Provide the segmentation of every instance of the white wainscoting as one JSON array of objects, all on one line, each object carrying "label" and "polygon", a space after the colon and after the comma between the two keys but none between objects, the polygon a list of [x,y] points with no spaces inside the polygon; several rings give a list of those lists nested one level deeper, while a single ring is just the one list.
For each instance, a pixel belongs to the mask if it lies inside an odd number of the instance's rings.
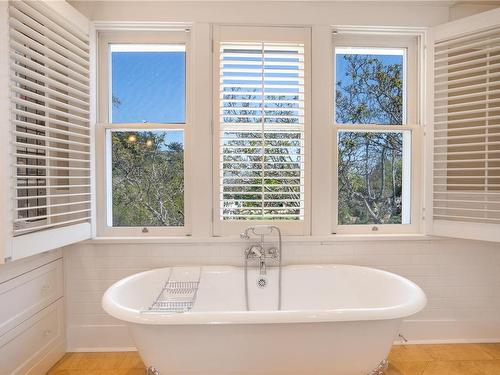
[{"label": "white wainscoting", "polygon": [[64,307],[62,250],[54,250],[20,260],[0,265],[0,375],[43,375],[64,355],[66,347],[65,314]]},{"label": "white wainscoting", "polygon": [[[500,249],[498,244],[473,241],[434,239],[424,240],[352,241],[284,243],[284,264],[326,263],[342,263],[375,267],[400,274],[419,284],[427,294],[429,302],[425,310],[404,322],[401,332],[411,343],[500,341]],[[83,351],[132,350],[134,346],[127,329],[121,322],[110,317],[101,309],[101,297],[106,288],[119,279],[131,274],[153,268],[174,265],[206,265],[213,264],[236,265],[242,264],[243,243],[149,244],[99,243],[88,242],[67,247],[64,252],[66,280],[68,351]]]}]

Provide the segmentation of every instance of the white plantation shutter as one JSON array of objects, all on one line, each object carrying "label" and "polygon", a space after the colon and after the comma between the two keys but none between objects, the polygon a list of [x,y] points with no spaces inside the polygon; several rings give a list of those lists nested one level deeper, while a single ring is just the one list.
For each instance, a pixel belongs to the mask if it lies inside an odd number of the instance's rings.
[{"label": "white plantation shutter", "polygon": [[500,26],[493,25],[486,29],[439,38],[434,41],[434,110],[433,211],[434,233],[462,237],[493,240],[500,240],[500,44]]},{"label": "white plantation shutter", "polygon": [[18,237],[43,231],[81,224],[78,237],[87,237],[90,229],[90,144],[89,109],[89,45],[88,34],[71,25],[60,14],[43,2],[12,1],[9,7],[11,130],[13,184],[13,236]]},{"label": "white plantation shutter", "polygon": [[306,55],[304,42],[280,42],[270,39],[257,41],[221,41],[218,48],[219,58],[218,146],[218,174],[219,182],[217,219],[222,222],[242,222],[250,220],[292,222],[303,223],[306,215],[306,171],[305,167],[306,145],[306,75]]}]

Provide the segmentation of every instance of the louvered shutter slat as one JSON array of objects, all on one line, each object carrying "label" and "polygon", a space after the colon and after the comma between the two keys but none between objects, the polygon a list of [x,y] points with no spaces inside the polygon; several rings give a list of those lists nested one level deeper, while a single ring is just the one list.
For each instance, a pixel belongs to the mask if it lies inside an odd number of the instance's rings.
[{"label": "louvered shutter slat", "polygon": [[12,166],[16,171],[13,186],[15,191],[13,207],[14,237],[41,230],[58,228],[89,221],[91,214],[90,167],[89,88],[89,46],[88,35],[72,29],[47,8],[35,2],[14,1],[9,7],[10,43],[11,115]]},{"label": "louvered shutter slat", "polygon": [[270,43],[266,42],[246,43],[221,42],[220,47],[220,198],[220,220],[250,220],[254,219],[275,220],[304,220],[304,102],[305,98],[304,65],[304,46],[299,43]]},{"label": "louvered shutter slat", "polygon": [[435,42],[435,89],[433,187],[433,220],[441,220],[476,223],[500,223],[500,28],[497,27],[487,31]]}]

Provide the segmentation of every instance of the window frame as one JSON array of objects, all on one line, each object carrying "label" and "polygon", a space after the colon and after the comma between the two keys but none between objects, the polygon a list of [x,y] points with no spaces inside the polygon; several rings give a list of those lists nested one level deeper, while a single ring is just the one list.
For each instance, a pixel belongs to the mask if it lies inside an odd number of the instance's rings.
[{"label": "window frame", "polygon": [[[376,33],[352,31],[337,31],[333,33],[332,44],[332,56],[333,78],[331,85],[333,94],[331,106],[333,110],[331,119],[333,143],[332,149],[333,153],[332,190],[332,233],[337,234],[361,235],[372,234],[413,234],[421,232],[422,222],[422,200],[423,183],[419,183],[422,177],[423,155],[421,149],[423,145],[423,136],[422,93],[423,87],[421,83],[422,73],[422,35],[410,33]],[[410,224],[360,224],[342,225],[338,223],[338,170],[339,166],[338,153],[338,134],[343,131],[368,131],[401,132],[408,131],[411,135],[411,145],[410,150],[403,149],[403,164],[405,160],[405,154],[411,157],[411,166],[409,171],[410,201]],[[403,101],[405,117],[402,125],[350,124],[340,124],[336,122],[336,48],[347,48],[349,47],[359,47],[388,49],[401,48],[406,49],[407,53],[404,59],[406,66],[404,73],[404,96]]]},{"label": "window frame", "polygon": [[[242,25],[235,26],[231,25],[213,25],[213,42],[212,91],[213,95],[212,128],[213,197],[212,202],[212,231],[214,236],[225,236],[238,234],[247,227],[253,225],[278,225],[283,233],[287,235],[298,235],[307,236],[311,234],[311,127],[311,97],[312,93],[311,84],[311,28],[307,27],[256,26]],[[221,129],[220,124],[220,62],[219,47],[221,42],[263,42],[304,42],[304,48],[304,190],[304,220],[299,221],[261,220],[221,220],[219,215],[220,205],[220,133]]]},{"label": "window frame", "polygon": [[[96,61],[97,69],[96,98],[97,108],[96,141],[96,235],[106,237],[143,237],[184,236],[189,235],[191,230],[191,212],[190,205],[191,189],[190,146],[192,127],[192,105],[191,101],[192,86],[190,31],[186,28],[179,28],[179,30],[146,30],[139,28],[123,30],[118,29],[98,31],[96,41],[97,55]],[[117,227],[109,226],[107,222],[111,205],[109,192],[110,188],[109,174],[110,162],[109,145],[107,141],[107,132],[118,130],[182,130],[184,142],[184,225],[177,227],[158,227],[148,226],[126,227]],[[111,43],[126,44],[184,44],[186,49],[185,86],[185,123],[109,123],[109,90],[111,79],[109,72],[109,47]]]}]

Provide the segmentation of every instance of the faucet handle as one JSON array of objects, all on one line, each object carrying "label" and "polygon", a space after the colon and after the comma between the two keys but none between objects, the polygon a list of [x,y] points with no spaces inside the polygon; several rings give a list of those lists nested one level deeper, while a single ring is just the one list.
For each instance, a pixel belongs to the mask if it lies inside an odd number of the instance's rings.
[{"label": "faucet handle", "polygon": [[247,257],[248,258],[253,258],[251,259],[258,258],[262,258],[265,253],[263,249],[260,245],[253,244],[245,250],[245,254]]},{"label": "faucet handle", "polygon": [[255,254],[255,256],[260,258],[263,255],[261,250],[260,249],[259,250],[260,246],[255,246],[255,245],[251,247],[250,251],[254,254]]},{"label": "faucet handle", "polygon": [[247,231],[240,233],[240,239],[245,240],[249,240],[250,238],[250,237],[247,232]]},{"label": "faucet handle", "polygon": [[272,259],[277,259],[279,257],[279,253],[277,249],[274,247],[272,247],[268,249],[268,253]]}]

